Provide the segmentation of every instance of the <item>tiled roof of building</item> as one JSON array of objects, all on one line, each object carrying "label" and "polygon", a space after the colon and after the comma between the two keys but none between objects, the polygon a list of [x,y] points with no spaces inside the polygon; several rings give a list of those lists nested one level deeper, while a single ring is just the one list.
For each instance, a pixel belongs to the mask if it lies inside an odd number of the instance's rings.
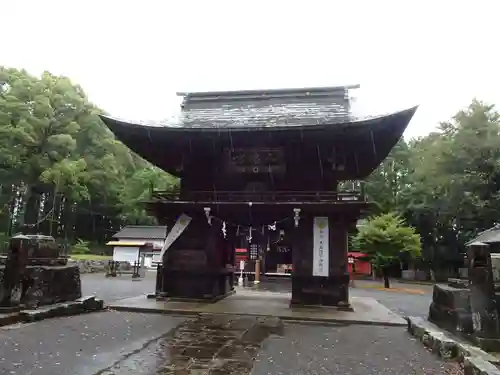
[{"label": "tiled roof of building", "polygon": [[483,243],[484,244],[499,243],[500,241],[500,224],[480,233],[477,237],[470,241],[465,245],[469,246],[475,243],[479,244]]},{"label": "tiled roof of building", "polygon": [[120,239],[156,239],[165,239],[167,231],[166,226],[126,226],[114,235],[113,234],[113,238]]},{"label": "tiled roof of building", "polygon": [[337,123],[351,121],[350,112],[348,89],[357,87],[341,86],[343,87],[332,87],[268,90],[215,92],[197,93],[183,93],[182,113],[176,124],[171,124],[182,127],[199,128],[250,127],[300,126]]}]

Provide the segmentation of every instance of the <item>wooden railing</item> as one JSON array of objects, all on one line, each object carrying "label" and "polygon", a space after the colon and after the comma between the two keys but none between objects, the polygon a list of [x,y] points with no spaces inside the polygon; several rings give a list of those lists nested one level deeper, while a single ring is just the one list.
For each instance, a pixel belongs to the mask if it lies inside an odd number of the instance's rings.
[{"label": "wooden railing", "polygon": [[344,201],[363,201],[362,193],[356,191],[345,191],[341,192],[323,191],[308,192],[300,191],[273,191],[259,192],[237,191],[195,191],[179,195],[163,191],[153,191],[153,200],[177,201],[175,200],[198,202],[321,202]]}]

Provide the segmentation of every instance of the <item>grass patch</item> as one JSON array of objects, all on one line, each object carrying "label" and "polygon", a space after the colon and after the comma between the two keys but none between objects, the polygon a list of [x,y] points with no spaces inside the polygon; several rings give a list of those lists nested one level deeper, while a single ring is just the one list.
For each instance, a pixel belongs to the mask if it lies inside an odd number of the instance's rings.
[{"label": "grass patch", "polygon": [[112,260],[112,256],[108,256],[92,254],[71,254],[70,257],[71,259],[80,260]]}]

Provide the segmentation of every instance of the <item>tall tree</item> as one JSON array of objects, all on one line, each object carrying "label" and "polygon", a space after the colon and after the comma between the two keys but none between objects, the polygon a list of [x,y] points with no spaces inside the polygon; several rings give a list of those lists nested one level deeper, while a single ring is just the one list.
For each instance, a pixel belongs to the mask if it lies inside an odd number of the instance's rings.
[{"label": "tall tree", "polygon": [[461,263],[465,242],[478,232],[488,228],[495,223],[500,214],[499,200],[500,164],[500,129],[499,116],[493,106],[474,100],[469,107],[459,112],[451,120],[440,125],[439,132],[433,133],[412,143],[410,161],[412,182],[402,192],[404,204],[402,211],[409,223],[417,228],[422,237],[423,255],[436,267],[446,266],[456,262]]},{"label": "tall tree", "polygon": [[398,210],[401,204],[401,193],[404,189],[409,184],[411,179],[409,167],[410,149],[404,139],[401,139],[395,146],[387,158],[382,163],[368,178],[365,183],[365,190],[367,197],[375,206],[375,212],[380,213],[386,213]]},{"label": "tall tree", "polygon": [[92,105],[81,88],[65,77],[58,77],[46,72],[39,77],[32,76],[25,71],[0,67],[0,230],[6,230],[10,227],[22,228],[66,238],[73,241],[78,238],[88,241],[103,242],[124,224],[131,222],[152,222],[141,204],[151,187],[163,189],[176,189],[177,181],[167,174],[152,167],[115,139],[111,132],[105,127],[98,116],[102,111]]}]

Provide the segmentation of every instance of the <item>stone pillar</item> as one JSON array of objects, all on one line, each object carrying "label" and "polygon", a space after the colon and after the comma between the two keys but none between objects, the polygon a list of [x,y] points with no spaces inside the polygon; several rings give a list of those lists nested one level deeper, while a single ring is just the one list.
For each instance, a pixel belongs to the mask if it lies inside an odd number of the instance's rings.
[{"label": "stone pillar", "polygon": [[476,243],[468,247],[469,271],[470,299],[473,323],[473,334],[475,339],[482,349],[489,351],[500,351],[500,328],[499,317],[496,303],[491,262],[491,257],[488,245],[481,243]]}]

